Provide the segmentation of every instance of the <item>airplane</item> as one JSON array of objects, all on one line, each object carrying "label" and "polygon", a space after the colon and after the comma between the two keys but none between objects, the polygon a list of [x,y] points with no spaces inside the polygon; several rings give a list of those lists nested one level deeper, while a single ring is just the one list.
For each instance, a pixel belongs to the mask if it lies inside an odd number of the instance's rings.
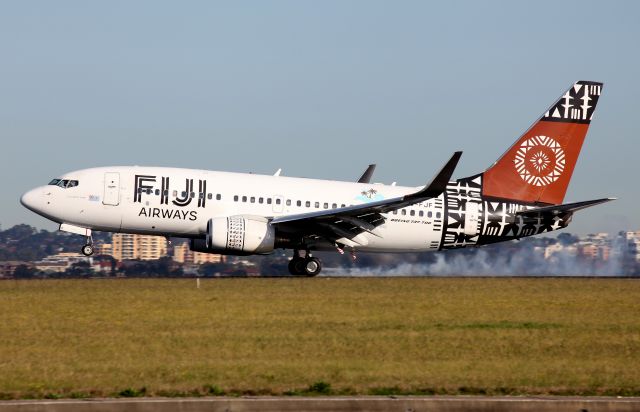
[{"label": "airplane", "polygon": [[288,267],[293,276],[317,276],[322,270],[321,260],[311,254],[316,251],[349,251],[355,259],[355,252],[421,252],[480,246],[549,232],[567,227],[576,211],[615,199],[605,198],[572,203],[562,203],[603,86],[600,82],[577,81],[498,159],[483,172],[467,177],[451,180],[462,152],[456,152],[424,187],[407,187],[369,182],[375,165],[371,165],[357,182],[336,181],[280,176],[280,169],[273,175],[265,175],[160,167],[122,166],[92,168],[70,172],[24,194],[20,200],[26,208],[59,224],[59,230],[85,236],[82,254],[93,255],[92,231],[118,232],[188,238],[193,251],[233,255],[269,254],[276,249],[292,249],[293,255]]}]

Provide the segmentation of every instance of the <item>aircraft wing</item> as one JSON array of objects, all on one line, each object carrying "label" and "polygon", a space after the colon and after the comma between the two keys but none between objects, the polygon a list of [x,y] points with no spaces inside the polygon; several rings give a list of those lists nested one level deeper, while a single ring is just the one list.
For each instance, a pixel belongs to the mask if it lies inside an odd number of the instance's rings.
[{"label": "aircraft wing", "polygon": [[534,216],[540,213],[544,213],[557,215],[576,211],[600,204],[614,200],[617,198],[602,198],[593,200],[571,203],[538,207],[526,210],[517,211],[517,215],[528,216]]},{"label": "aircraft wing", "polygon": [[444,192],[461,156],[462,152],[456,152],[429,183],[421,190],[399,197],[340,208],[323,210],[314,212],[276,217],[271,220],[272,225],[278,226],[286,231],[298,233],[307,236],[313,235],[329,239],[333,241],[340,239],[347,245],[358,235],[363,232],[368,232],[376,235],[373,231],[378,226],[384,223],[385,219],[381,214],[419,203],[438,196]]}]

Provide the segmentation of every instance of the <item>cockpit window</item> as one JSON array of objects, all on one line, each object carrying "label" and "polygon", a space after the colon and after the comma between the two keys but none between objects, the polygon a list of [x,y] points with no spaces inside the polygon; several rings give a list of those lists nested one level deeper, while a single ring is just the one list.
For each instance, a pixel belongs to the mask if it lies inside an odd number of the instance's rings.
[{"label": "cockpit window", "polygon": [[70,188],[75,187],[79,185],[79,181],[77,180],[61,179],[54,179],[48,184],[64,188]]}]

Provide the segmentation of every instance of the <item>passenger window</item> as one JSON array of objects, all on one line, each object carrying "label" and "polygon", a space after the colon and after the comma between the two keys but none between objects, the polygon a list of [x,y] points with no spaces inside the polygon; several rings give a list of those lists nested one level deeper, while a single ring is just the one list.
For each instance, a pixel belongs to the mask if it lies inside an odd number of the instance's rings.
[{"label": "passenger window", "polygon": [[199,199],[203,199],[205,198],[205,194],[203,193],[199,193]]},{"label": "passenger window", "polygon": [[410,216],[415,216],[415,211],[413,210],[410,211]]},{"label": "passenger window", "polygon": [[296,203],[296,204],[299,208],[302,204],[302,203],[299,199]]},{"label": "passenger window", "polygon": [[173,193],[173,197],[177,197],[177,190],[174,190]]},{"label": "passenger window", "polygon": [[324,209],[328,209],[328,203],[324,203],[323,206]]},{"label": "passenger window", "polygon": [[441,218],[441,213],[439,212],[436,213],[436,218],[439,218],[437,219]]},{"label": "passenger window", "polygon": [[424,216],[424,212],[423,211],[419,211],[419,217],[423,217]]},{"label": "passenger window", "polygon": [[237,202],[239,198],[238,195],[234,195],[234,201]]},{"label": "passenger window", "polygon": [[255,197],[252,196],[250,199],[250,203],[255,203]]},{"label": "passenger window", "polygon": [[280,198],[276,198],[276,204],[279,205],[281,204],[281,200]]},{"label": "passenger window", "polygon": [[428,218],[432,218],[432,211],[428,211],[427,216]]},{"label": "passenger window", "polygon": [[347,206],[345,204],[341,204],[341,208],[343,208]]},{"label": "passenger window", "polygon": [[138,194],[142,193],[142,189],[140,188],[138,188],[137,191],[137,193],[140,193]]},{"label": "passenger window", "polygon": [[259,197],[258,202],[259,204],[263,204],[264,200],[264,199],[263,197]]},{"label": "passenger window", "polygon": [[337,204],[335,203],[333,203],[332,206],[333,209],[336,209],[337,208]]},{"label": "passenger window", "polygon": [[292,200],[288,199],[286,201],[286,206],[291,206],[291,201]]},{"label": "passenger window", "polygon": [[146,189],[146,194],[150,195],[152,192],[150,188]]},{"label": "passenger window", "polygon": [[404,209],[401,210],[401,215],[404,215],[402,216],[406,215],[406,210]]},{"label": "passenger window", "polygon": [[247,202],[247,196],[242,196],[242,202]]},{"label": "passenger window", "polygon": [[315,202],[315,208],[319,208],[320,207],[320,203],[319,202]]},{"label": "passenger window", "polygon": [[393,214],[397,215],[397,210],[393,210]]},{"label": "passenger window", "polygon": [[272,204],[272,199],[270,198],[265,199],[267,200],[267,204]]},{"label": "passenger window", "polygon": [[210,192],[207,196],[208,200],[212,200],[213,196],[212,192],[211,194]]},{"label": "passenger window", "polygon": [[305,204],[305,205],[307,208],[311,206],[311,205],[310,201],[306,201]]},{"label": "passenger window", "polygon": [[221,194],[217,194],[216,196],[216,200],[221,200],[222,196],[221,198]]}]

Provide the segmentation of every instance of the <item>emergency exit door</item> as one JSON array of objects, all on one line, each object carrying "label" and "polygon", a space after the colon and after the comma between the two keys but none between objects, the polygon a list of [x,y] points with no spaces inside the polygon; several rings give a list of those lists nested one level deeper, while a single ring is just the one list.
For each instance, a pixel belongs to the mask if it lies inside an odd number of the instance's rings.
[{"label": "emergency exit door", "polygon": [[120,190],[119,177],[119,173],[113,172],[106,172],[104,176],[104,188],[103,205],[109,205],[116,206],[119,204]]}]

